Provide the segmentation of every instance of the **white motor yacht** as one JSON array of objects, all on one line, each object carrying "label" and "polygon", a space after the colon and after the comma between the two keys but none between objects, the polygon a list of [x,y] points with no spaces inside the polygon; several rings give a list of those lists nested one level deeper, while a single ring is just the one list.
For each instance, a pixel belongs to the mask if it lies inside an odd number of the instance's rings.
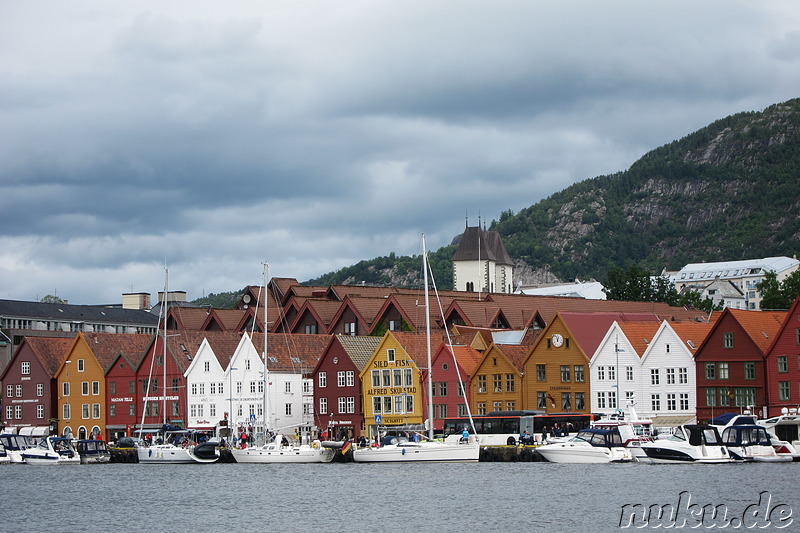
[{"label": "white motor yacht", "polygon": [[670,437],[649,442],[641,443],[641,448],[647,456],[647,462],[658,463],[728,463],[734,460],[723,443],[716,427],[704,425],[684,425],[676,427]]},{"label": "white motor yacht", "polygon": [[70,439],[62,437],[49,436],[51,437],[42,438],[36,447],[29,448],[22,453],[22,457],[27,464],[34,465],[49,465],[80,464],[80,458]]},{"label": "white motor yacht", "polygon": [[537,448],[536,452],[549,462],[560,463],[600,463],[627,462],[633,459],[631,452],[625,447],[618,427],[604,428],[593,428],[582,429],[574,437],[567,441],[544,445]]},{"label": "white motor yacht", "polygon": [[319,440],[315,440],[310,444],[291,444],[287,438],[281,435],[277,435],[273,441],[262,446],[231,449],[237,463],[323,463],[330,462],[335,454],[335,449],[323,446]]}]

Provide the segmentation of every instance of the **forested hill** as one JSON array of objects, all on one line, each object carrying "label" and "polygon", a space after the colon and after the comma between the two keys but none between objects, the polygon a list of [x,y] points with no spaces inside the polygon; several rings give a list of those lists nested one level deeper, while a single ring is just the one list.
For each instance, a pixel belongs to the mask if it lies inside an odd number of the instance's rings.
[{"label": "forested hill", "polygon": [[[771,106],[762,112],[745,112],[721,119],[698,131],[646,154],[626,171],[581,181],[518,213],[506,212],[490,228],[500,232],[511,257],[517,262],[523,283],[530,269],[547,270],[562,280],[578,278],[604,280],[609,269],[636,263],[656,274],[664,268],[674,269],[691,262],[732,260],[796,254],[800,249],[800,98]],[[408,258],[391,256],[366,261],[307,282],[313,284],[364,282],[407,286],[420,272],[415,260],[414,272],[407,269]],[[435,253],[443,273],[437,277],[440,288],[449,288],[450,276],[445,275],[448,260],[453,251],[452,245]]]}]

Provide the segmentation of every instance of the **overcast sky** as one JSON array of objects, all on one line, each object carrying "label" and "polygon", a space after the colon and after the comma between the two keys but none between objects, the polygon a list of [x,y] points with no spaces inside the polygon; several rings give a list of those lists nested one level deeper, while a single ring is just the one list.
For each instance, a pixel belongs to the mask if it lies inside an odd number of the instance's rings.
[{"label": "overcast sky", "polygon": [[291,1],[5,0],[0,11],[0,299],[32,300],[51,294],[82,304],[120,302],[124,292],[158,292],[164,285],[163,264],[169,265],[169,288],[186,291],[189,299],[261,282],[261,261],[269,261],[271,275],[306,280],[378,255],[420,253],[420,232],[426,232],[429,250],[440,248],[480,216],[491,221],[505,210],[519,211],[579,180],[623,170],[648,151],[733,113],[760,109],[800,95],[800,1],[550,1],[518,0]]}]

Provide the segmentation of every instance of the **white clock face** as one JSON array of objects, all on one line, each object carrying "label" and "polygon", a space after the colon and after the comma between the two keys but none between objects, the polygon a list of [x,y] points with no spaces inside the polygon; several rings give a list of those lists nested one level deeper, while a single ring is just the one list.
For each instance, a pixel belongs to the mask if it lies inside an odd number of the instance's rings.
[{"label": "white clock face", "polygon": [[559,334],[554,334],[552,337],[552,342],[553,346],[558,347],[562,346],[563,342],[563,337]]}]

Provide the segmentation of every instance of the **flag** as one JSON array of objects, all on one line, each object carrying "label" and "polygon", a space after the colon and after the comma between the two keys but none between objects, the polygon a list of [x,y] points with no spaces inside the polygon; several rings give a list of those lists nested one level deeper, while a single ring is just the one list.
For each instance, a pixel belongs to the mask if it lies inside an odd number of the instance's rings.
[{"label": "flag", "polygon": [[341,451],[343,455],[347,453],[351,450],[352,444],[350,441],[346,441],[342,447]]}]

